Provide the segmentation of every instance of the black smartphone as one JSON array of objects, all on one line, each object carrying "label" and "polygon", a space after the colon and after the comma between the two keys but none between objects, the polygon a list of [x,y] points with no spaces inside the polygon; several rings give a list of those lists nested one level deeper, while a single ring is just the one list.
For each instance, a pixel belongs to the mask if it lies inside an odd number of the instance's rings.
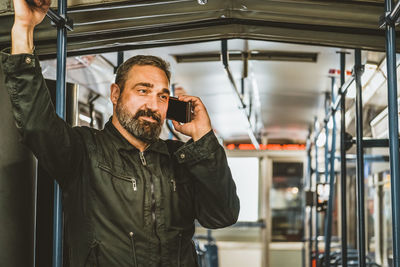
[{"label": "black smartphone", "polygon": [[170,119],[183,123],[191,122],[192,118],[192,112],[193,114],[192,106],[192,102],[187,102],[178,100],[178,98],[174,97],[170,97],[169,100],[167,114],[167,118]]}]

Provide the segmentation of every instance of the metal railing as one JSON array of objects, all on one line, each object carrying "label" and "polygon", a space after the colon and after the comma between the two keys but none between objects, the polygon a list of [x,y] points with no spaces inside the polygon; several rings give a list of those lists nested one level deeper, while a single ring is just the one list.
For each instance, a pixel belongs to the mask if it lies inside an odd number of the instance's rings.
[{"label": "metal railing", "polygon": [[[56,12],[51,9],[48,10],[47,15],[51,20],[53,24],[57,27],[57,58],[56,91],[56,112],[58,116],[64,120],[66,119],[65,111],[66,87],[66,68],[67,46],[67,30],[73,30],[73,22],[67,16],[67,0],[58,0],[58,12]],[[52,267],[61,267],[63,262],[62,257],[62,234],[63,230],[62,201],[62,192],[60,187],[56,180],[54,182],[54,202],[53,207],[54,211],[53,216],[53,248]]]},{"label": "metal railing", "polygon": [[393,240],[393,267],[400,267],[400,229],[400,191],[399,158],[398,112],[397,95],[397,84],[396,61],[396,35],[394,22],[399,18],[400,12],[400,2],[397,2],[396,6],[392,8],[394,3],[393,0],[385,0],[386,21],[390,23],[386,23],[386,45],[387,67],[388,97],[389,145],[390,157],[391,190],[392,206],[392,218]]},{"label": "metal railing", "polygon": [[[357,266],[366,266],[370,264],[366,261],[364,191],[364,162],[368,157],[364,158],[364,147],[389,147],[390,154],[389,158],[390,164],[391,183],[393,239],[393,267],[400,267],[400,206],[399,147],[398,110],[397,91],[395,26],[400,16],[400,2],[393,8],[394,2],[390,0],[385,0],[385,13],[380,22],[380,26],[386,29],[387,80],[388,86],[388,117],[389,139],[379,139],[363,138],[362,101],[362,94],[361,77],[363,70],[361,63],[361,49],[355,49],[355,64],[352,78],[344,83],[345,63],[345,54],[341,53],[340,61],[341,69],[341,86],[338,91],[338,98],[332,99],[330,111],[326,111],[323,127],[319,127],[316,120],[314,131],[315,169],[314,173],[316,182],[319,183],[318,154],[318,148],[316,144],[318,137],[331,118],[333,119],[336,112],[340,107],[341,111],[340,143],[341,177],[341,263],[344,267],[348,266],[347,230],[346,177],[346,160],[350,160],[346,155],[347,148],[355,143],[356,149],[357,173],[356,171],[357,187],[357,239],[358,243],[357,254],[358,259]],[[345,107],[346,92],[352,82],[356,82],[356,140],[349,140],[346,136]],[[330,189],[325,229],[325,252],[323,257],[325,266],[330,266],[330,247],[332,214],[333,210],[330,206],[333,200],[334,194],[333,188]],[[335,136],[332,136],[332,143],[330,157],[330,164],[325,164],[325,175],[330,167],[330,186],[334,187]],[[318,237],[318,213],[315,208],[315,234],[313,240],[315,240],[315,254],[316,266],[319,266]],[[325,161],[328,161],[327,154],[328,146],[326,141],[325,148]],[[310,251],[310,267],[312,263],[312,251]],[[311,153],[308,153],[308,160],[312,162]],[[311,186],[311,171],[308,178]],[[332,133],[336,131],[335,122]],[[310,225],[310,233],[312,233],[312,225]],[[309,242],[313,242],[310,235]],[[312,141],[310,136],[308,142]]]}]

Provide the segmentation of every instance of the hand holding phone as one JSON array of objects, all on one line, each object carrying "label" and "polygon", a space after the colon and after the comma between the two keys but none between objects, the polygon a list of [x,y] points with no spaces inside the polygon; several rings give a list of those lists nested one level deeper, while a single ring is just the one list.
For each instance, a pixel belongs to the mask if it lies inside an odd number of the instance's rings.
[{"label": "hand holding phone", "polygon": [[[185,102],[190,102],[191,106],[189,110],[191,110],[191,119],[188,123],[181,124],[176,120],[172,120],[175,130],[181,133],[192,137],[194,141],[198,140],[212,129],[210,120],[206,109],[200,98],[192,96],[180,96],[178,100]],[[179,114],[187,114],[187,106],[185,111],[186,108],[181,109],[184,111]]]}]

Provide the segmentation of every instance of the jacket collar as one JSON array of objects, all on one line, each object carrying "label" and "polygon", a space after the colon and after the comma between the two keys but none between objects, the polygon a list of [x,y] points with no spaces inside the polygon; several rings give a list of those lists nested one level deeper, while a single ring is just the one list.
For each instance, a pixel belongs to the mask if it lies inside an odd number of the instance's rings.
[{"label": "jacket collar", "polygon": [[[113,136],[114,136],[113,142],[115,145],[118,151],[123,150],[128,150],[126,151],[135,150],[139,151],[136,147],[131,144],[115,127],[112,123],[112,116],[107,123],[105,125],[104,129],[109,132]],[[152,151],[163,154],[169,155],[169,152],[166,144],[164,140],[160,139],[157,140],[157,141],[151,144],[150,145],[146,150],[147,151]]]}]

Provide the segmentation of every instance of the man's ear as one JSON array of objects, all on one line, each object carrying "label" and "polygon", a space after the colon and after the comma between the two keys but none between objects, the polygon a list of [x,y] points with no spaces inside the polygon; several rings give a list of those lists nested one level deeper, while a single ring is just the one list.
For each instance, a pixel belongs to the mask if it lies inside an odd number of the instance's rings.
[{"label": "man's ear", "polygon": [[111,89],[110,98],[110,99],[114,106],[115,105],[116,105],[120,96],[120,89],[118,85],[114,83],[111,86],[110,91]]}]

